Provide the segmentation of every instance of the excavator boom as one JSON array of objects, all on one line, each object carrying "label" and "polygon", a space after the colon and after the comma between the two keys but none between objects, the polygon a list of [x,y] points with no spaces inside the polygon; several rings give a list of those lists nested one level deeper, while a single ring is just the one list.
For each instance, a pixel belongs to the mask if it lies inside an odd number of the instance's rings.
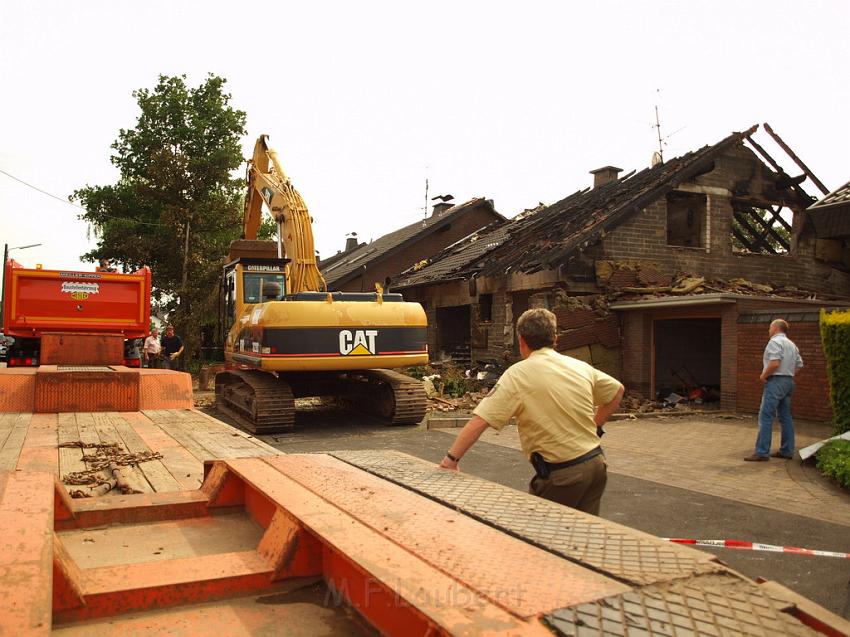
[{"label": "excavator boom", "polygon": [[280,165],[275,151],[269,148],[266,135],[261,135],[256,142],[253,157],[249,162],[247,178],[248,184],[243,221],[243,239],[256,240],[262,216],[262,204],[265,203],[278,226],[279,257],[287,257],[291,261],[287,266],[287,293],[326,291],[327,287],[317,265],[312,228],[312,219],[304,201]]}]

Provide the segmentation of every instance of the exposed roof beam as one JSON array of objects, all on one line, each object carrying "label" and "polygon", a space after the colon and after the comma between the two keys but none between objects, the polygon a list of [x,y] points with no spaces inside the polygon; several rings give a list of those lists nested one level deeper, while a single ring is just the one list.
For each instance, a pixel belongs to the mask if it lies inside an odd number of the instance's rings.
[{"label": "exposed roof beam", "polygon": [[777,143],[800,168],[811,179],[824,195],[829,194],[829,190],[824,185],[805,164],[797,156],[793,151],[772,129],[769,124],[765,122],[764,125],[765,129]]}]

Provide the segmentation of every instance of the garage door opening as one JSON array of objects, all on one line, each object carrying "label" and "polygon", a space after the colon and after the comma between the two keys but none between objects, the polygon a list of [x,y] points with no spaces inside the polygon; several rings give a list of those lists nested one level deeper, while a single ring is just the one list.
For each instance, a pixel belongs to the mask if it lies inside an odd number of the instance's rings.
[{"label": "garage door opening", "polygon": [[457,365],[465,369],[469,367],[471,361],[470,352],[470,305],[437,308],[436,314],[437,320],[437,336],[438,354],[440,359],[450,358]]},{"label": "garage door opening", "polygon": [[654,321],[654,386],[657,399],[668,404],[683,402],[719,406],[721,369],[721,320],[717,318],[700,318],[696,319],[667,319]]}]

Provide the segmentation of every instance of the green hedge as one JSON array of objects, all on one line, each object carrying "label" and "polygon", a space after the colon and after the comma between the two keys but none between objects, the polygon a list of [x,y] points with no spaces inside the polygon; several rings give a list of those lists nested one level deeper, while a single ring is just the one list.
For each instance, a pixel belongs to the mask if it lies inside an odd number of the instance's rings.
[{"label": "green hedge", "polygon": [[825,475],[835,480],[844,487],[850,489],[850,441],[841,439],[837,439],[827,443],[817,452],[817,468]]},{"label": "green hedge", "polygon": [[831,401],[834,417],[835,434],[839,434],[850,430],[850,311],[840,311],[828,312],[821,309],[820,320],[820,326],[821,338],[827,363],[827,371],[829,380]]}]

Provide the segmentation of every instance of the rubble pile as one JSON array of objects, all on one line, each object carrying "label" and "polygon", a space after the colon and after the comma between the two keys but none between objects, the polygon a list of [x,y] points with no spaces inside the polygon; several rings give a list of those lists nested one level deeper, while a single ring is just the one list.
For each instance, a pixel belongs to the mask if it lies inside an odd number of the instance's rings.
[{"label": "rubble pile", "polygon": [[720,279],[709,279],[692,273],[682,272],[671,274],[665,271],[663,264],[653,261],[624,261],[598,260],[596,264],[596,276],[598,285],[605,290],[610,299],[623,300],[638,300],[642,298],[676,295],[722,293],[756,296],[777,296],[786,298],[807,299],[819,298],[819,294],[792,286],[778,286],[750,281],[744,278]]},{"label": "rubble pile", "polygon": [[429,396],[427,408],[427,412],[447,412],[460,411],[469,412],[473,410],[477,405],[487,394],[489,390],[485,389],[483,390],[466,392],[462,397],[444,397],[436,395]]}]

